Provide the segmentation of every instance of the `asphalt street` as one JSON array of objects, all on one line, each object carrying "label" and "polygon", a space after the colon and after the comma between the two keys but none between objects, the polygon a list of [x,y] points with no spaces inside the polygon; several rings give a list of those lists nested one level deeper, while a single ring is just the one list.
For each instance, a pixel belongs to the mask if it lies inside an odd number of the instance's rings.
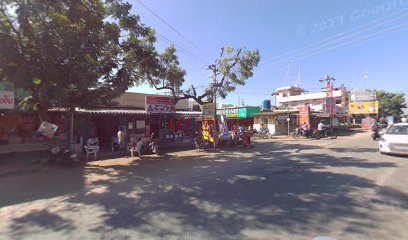
[{"label": "asphalt street", "polygon": [[352,136],[340,137],[336,140],[290,140],[278,139],[257,141],[252,149],[231,149],[210,153],[187,151],[173,153],[163,158],[146,157],[141,160],[129,159],[116,159],[94,162],[83,168],[65,169],[44,169],[0,177],[0,239],[235,239],[312,239],[319,236],[329,236],[335,239],[408,239],[408,158],[382,155],[377,150],[377,142],[370,140],[367,133],[360,133]]}]

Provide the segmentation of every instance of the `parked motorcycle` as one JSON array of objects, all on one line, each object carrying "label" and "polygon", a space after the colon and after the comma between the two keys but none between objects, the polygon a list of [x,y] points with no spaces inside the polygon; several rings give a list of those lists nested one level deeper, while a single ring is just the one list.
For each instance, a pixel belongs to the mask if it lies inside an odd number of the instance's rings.
[{"label": "parked motorcycle", "polygon": [[256,133],[253,137],[260,139],[270,139],[272,138],[272,134],[268,131],[266,130],[261,130],[257,132]]},{"label": "parked motorcycle", "polygon": [[327,138],[336,139],[338,136],[337,131],[332,127],[325,127],[324,130],[320,131],[317,131],[317,136],[318,134],[319,138]]},{"label": "parked motorcycle", "polygon": [[67,167],[73,167],[79,165],[79,162],[78,157],[76,153],[69,149],[61,149],[60,147],[51,145],[50,144],[46,144],[49,148],[49,157],[45,162],[46,164]]},{"label": "parked motorcycle", "polygon": [[320,137],[320,136],[316,131],[312,130],[303,130],[303,129],[299,127],[295,129],[296,130],[292,133],[292,137],[295,139],[298,139],[302,137],[306,138],[310,138],[319,139]]}]

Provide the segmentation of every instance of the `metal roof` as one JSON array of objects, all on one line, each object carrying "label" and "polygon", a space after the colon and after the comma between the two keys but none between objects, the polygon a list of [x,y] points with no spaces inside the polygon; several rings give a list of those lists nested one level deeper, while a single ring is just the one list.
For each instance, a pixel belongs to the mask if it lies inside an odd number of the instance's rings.
[{"label": "metal roof", "polygon": [[[115,114],[134,115],[146,115],[150,114],[145,111],[146,110],[128,109],[91,109],[75,108],[75,112],[79,113],[100,114]],[[201,116],[202,114],[201,112],[195,111],[176,111],[176,113],[155,113],[158,114],[177,114],[182,115],[197,116]],[[67,108],[52,108],[47,111],[51,112],[67,112],[70,110]]]}]

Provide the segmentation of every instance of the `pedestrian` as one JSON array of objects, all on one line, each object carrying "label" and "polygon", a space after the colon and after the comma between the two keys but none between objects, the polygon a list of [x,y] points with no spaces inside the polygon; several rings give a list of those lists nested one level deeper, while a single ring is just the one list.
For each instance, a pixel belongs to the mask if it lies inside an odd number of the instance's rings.
[{"label": "pedestrian", "polygon": [[138,138],[138,140],[135,147],[135,150],[138,154],[139,159],[141,156],[141,149],[143,145],[143,142],[141,138]]},{"label": "pedestrian", "polygon": [[121,148],[125,148],[126,150],[125,137],[125,132],[122,127],[120,127],[118,132],[117,135],[119,146]]}]

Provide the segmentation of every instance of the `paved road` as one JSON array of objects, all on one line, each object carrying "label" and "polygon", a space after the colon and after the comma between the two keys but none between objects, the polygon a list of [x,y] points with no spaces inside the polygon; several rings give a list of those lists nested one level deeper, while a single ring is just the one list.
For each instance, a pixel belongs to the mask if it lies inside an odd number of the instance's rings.
[{"label": "paved road", "polygon": [[251,150],[234,150],[204,154],[193,151],[175,153],[164,159],[147,158],[143,160],[121,159],[96,162],[82,169],[45,169],[14,176],[4,176],[0,178],[0,239],[235,239],[312,239],[318,236],[330,236],[337,239],[408,239],[408,158],[385,156],[379,154],[376,149],[376,143],[369,140],[368,134],[363,133],[350,137],[343,137],[336,140],[308,140],[290,141],[279,140],[258,141]]}]

